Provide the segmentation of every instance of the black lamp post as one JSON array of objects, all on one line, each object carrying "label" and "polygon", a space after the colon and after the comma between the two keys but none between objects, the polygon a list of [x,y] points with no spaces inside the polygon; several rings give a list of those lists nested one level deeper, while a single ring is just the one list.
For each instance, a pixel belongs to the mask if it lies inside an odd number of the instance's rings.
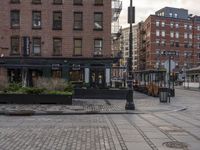
[{"label": "black lamp post", "polygon": [[128,23],[130,23],[130,27],[129,40],[129,56],[127,66],[127,76],[128,74],[127,80],[128,88],[128,92],[126,100],[126,104],[125,109],[128,110],[135,110],[135,106],[133,100],[133,67],[132,69],[133,65],[133,55],[132,57],[133,53],[133,49],[132,51],[133,47],[132,42],[133,41],[132,36],[133,35],[132,30],[132,23],[136,22],[135,21],[134,16],[135,18],[134,8],[132,4],[132,0],[130,0],[130,7],[128,9]]}]

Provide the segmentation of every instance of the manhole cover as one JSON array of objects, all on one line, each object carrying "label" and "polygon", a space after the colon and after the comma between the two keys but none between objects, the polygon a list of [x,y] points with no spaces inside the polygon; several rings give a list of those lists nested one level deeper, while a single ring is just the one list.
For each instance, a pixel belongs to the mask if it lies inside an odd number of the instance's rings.
[{"label": "manhole cover", "polygon": [[163,145],[169,148],[183,149],[187,149],[188,148],[187,144],[183,143],[184,142],[173,141],[171,142],[167,142],[163,143]]}]

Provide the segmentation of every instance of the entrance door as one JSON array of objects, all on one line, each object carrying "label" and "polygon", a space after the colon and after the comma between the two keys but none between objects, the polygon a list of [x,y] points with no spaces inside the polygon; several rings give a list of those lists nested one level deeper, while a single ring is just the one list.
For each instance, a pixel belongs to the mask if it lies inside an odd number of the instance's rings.
[{"label": "entrance door", "polygon": [[105,70],[106,69],[102,68],[94,67],[96,68],[91,68],[90,76],[91,86],[97,88],[101,88],[105,87]]}]

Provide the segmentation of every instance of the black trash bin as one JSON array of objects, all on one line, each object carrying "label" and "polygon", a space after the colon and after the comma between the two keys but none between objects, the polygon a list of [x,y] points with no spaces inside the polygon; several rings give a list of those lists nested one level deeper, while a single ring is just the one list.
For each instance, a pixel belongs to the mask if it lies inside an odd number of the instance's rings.
[{"label": "black trash bin", "polygon": [[170,89],[170,95],[171,97],[175,97],[175,89]]},{"label": "black trash bin", "polygon": [[159,98],[161,103],[167,103],[168,101],[169,96],[169,92],[168,88],[159,88]]}]

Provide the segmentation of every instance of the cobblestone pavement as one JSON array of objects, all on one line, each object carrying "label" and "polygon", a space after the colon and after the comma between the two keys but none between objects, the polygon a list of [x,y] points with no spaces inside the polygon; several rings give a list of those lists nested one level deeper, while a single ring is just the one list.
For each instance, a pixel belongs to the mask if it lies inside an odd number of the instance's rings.
[{"label": "cobblestone pavement", "polygon": [[25,113],[29,112],[37,115],[56,114],[78,114],[83,113],[81,114],[90,113],[94,114],[97,113],[111,113],[109,114],[118,113],[140,113],[159,112],[170,111],[179,110],[184,108],[184,106],[176,105],[162,104],[160,103],[158,98],[151,97],[135,92],[134,95],[134,99],[136,107],[136,111],[126,111],[125,109],[125,105],[126,101],[124,100],[94,100],[89,100],[75,99],[73,100],[73,104],[72,106],[68,105],[15,105],[13,104],[9,105],[5,105],[1,104],[0,107],[0,114],[7,114],[19,112],[25,112]]},{"label": "cobblestone pavement", "polygon": [[[187,106],[189,109],[182,111],[149,111],[149,113],[142,114],[117,114],[79,115],[59,115],[27,116],[8,116],[0,115],[0,150],[179,150],[200,150],[200,102],[199,98],[200,94],[196,92],[180,90],[177,90],[176,97],[172,99],[171,104],[165,104],[174,107],[181,104]],[[136,103],[137,107],[153,107],[156,105],[147,106],[140,101]],[[137,99],[144,100],[144,95],[138,95]],[[156,103],[157,109],[162,106]]]}]

